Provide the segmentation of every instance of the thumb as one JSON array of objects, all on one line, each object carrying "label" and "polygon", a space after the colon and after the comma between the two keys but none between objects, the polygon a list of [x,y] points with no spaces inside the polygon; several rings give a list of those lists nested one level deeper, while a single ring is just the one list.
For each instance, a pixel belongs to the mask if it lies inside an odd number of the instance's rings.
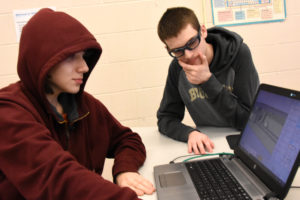
[{"label": "thumb", "polygon": [[185,69],[187,66],[187,64],[180,60],[178,60],[178,62],[183,69]]}]

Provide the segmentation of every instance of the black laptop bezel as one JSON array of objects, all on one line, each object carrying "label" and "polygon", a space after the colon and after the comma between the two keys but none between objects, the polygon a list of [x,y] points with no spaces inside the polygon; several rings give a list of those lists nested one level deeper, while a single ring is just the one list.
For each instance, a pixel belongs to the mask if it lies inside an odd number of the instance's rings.
[{"label": "black laptop bezel", "polygon": [[[241,149],[239,143],[234,151],[235,155],[246,164],[249,169],[251,169],[253,173],[261,179],[268,188],[272,191],[276,191],[276,192],[275,196],[281,199],[283,199],[287,194],[298,169],[300,161],[300,152],[298,152],[298,155],[293,166],[290,174],[285,184],[281,185],[277,179],[263,166],[261,165],[257,165],[257,164],[254,159],[249,159],[249,155]],[[300,100],[300,92],[280,87],[267,84],[261,84],[257,93],[254,101],[253,102],[253,106],[258,94],[261,90],[285,96],[291,98]],[[242,137],[244,130],[244,128],[241,132],[241,137]],[[251,112],[253,107],[252,105]]]}]

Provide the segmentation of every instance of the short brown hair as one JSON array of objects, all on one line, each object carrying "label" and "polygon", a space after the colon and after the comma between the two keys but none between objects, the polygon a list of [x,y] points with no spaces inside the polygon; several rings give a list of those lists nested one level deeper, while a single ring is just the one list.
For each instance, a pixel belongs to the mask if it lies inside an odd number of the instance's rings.
[{"label": "short brown hair", "polygon": [[176,37],[182,29],[186,27],[190,23],[195,30],[199,30],[200,28],[200,24],[195,14],[191,9],[183,7],[173,7],[175,8],[170,8],[166,10],[166,11],[161,18],[158,25],[158,30],[157,30],[160,40],[165,43],[165,40],[172,37]]}]

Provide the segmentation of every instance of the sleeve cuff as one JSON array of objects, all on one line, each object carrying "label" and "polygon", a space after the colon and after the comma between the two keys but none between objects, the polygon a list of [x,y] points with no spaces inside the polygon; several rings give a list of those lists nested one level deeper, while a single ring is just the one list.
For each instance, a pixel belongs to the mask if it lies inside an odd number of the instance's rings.
[{"label": "sleeve cuff", "polygon": [[217,79],[214,75],[215,74],[212,74],[209,80],[202,84],[200,84],[200,86],[207,95],[209,99],[213,99],[214,98],[220,93],[223,88],[223,86]]}]

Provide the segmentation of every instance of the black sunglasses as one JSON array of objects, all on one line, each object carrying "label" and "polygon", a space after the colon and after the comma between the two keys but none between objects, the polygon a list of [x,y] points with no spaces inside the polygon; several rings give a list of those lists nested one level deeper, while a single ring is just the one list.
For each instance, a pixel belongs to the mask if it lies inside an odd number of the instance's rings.
[{"label": "black sunglasses", "polygon": [[178,58],[184,55],[184,53],[186,49],[191,50],[192,50],[199,46],[201,39],[201,34],[200,30],[199,30],[197,35],[192,38],[182,47],[177,48],[170,50],[168,50],[168,52],[171,57]]}]

